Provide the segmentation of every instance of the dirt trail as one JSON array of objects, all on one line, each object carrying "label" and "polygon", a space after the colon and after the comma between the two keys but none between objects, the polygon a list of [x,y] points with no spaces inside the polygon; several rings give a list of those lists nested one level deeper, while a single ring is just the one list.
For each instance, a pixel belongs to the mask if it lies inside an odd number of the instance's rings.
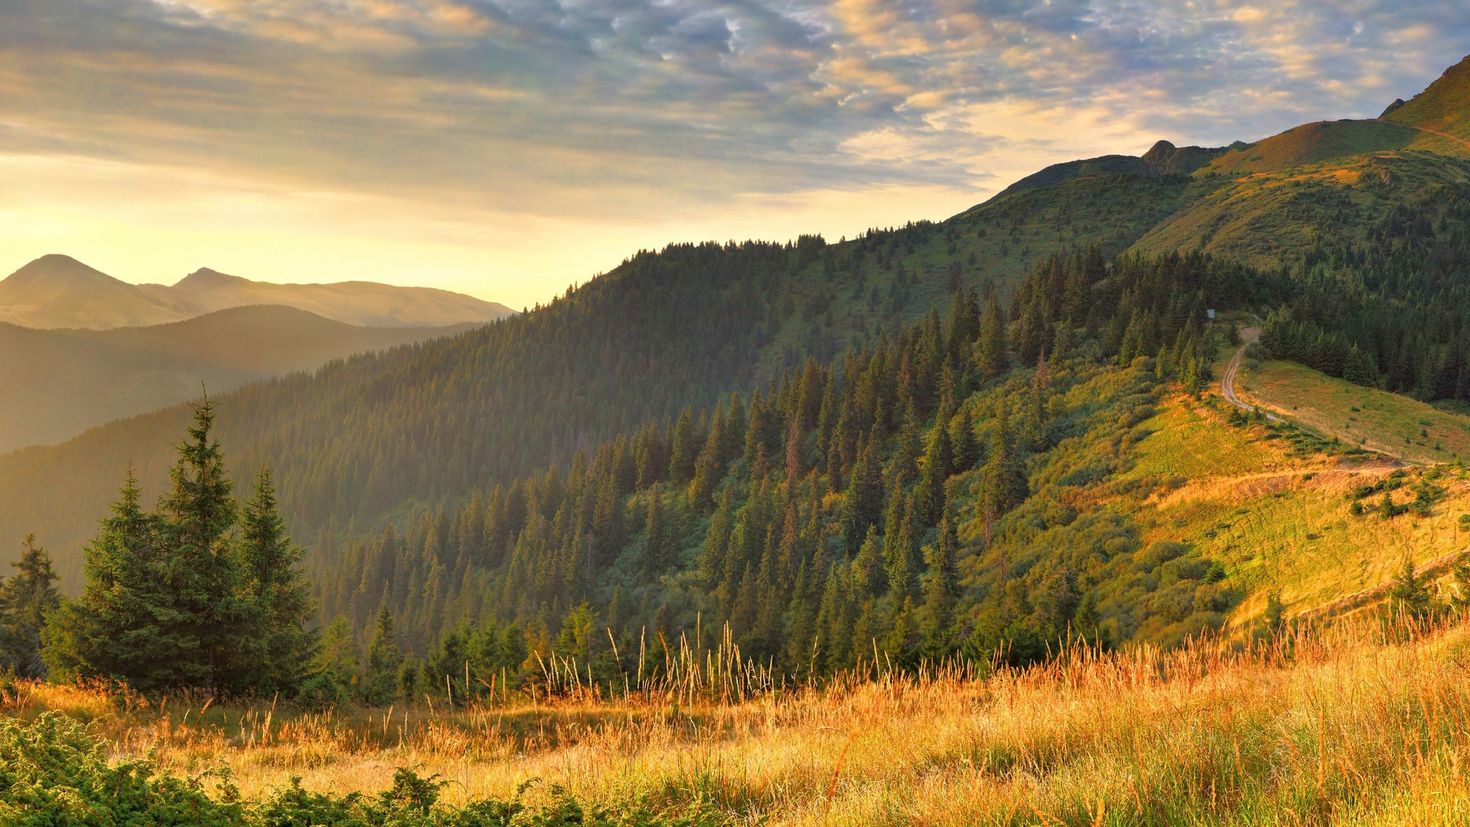
[{"label": "dirt trail", "polygon": [[[1241,328],[1240,333],[1242,344],[1233,356],[1221,377],[1220,387],[1222,396],[1233,406],[1248,413],[1255,413],[1258,409],[1240,399],[1235,390],[1235,382],[1247,349],[1258,340],[1260,333],[1259,327]],[[1260,410],[1268,421],[1280,423],[1285,420],[1267,411]]]},{"label": "dirt trail", "polygon": [[1470,150],[1470,141],[1453,134],[1434,129],[1396,121],[1380,119],[1382,123],[1390,123],[1405,128],[1440,137],[1462,145]]}]

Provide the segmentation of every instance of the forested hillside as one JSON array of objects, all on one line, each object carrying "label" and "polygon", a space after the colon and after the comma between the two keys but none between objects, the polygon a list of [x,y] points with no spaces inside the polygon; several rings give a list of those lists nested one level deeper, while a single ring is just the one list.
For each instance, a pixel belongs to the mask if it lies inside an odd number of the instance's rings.
[{"label": "forested hillside", "polygon": [[314,571],[327,617],[343,616],[351,629],[389,628],[413,653],[429,652],[423,671],[431,688],[453,667],[491,675],[520,669],[528,646],[577,660],[596,677],[616,675],[643,635],[713,646],[727,624],[744,655],[793,675],[849,668],[876,648],[900,664],[962,652],[982,659],[1004,642],[1011,660],[1030,662],[1070,633],[1117,642],[1140,639],[1169,643],[1222,623],[1242,593],[1223,581],[1220,566],[1177,543],[1145,545],[1139,527],[1122,514],[1085,505],[1084,491],[1108,485],[1133,462],[1126,446],[1133,426],[1152,415],[1163,381],[1204,384],[1216,335],[1206,327],[1205,308],[1243,306],[1280,298],[1283,282],[1205,257],[1105,261],[1096,251],[1046,263],[1019,287],[1012,311],[964,292],[944,322],[936,315],[824,368],[811,361],[762,390],[598,446],[570,463],[482,491],[463,509],[438,509],[321,558],[341,563]]},{"label": "forested hillside", "polygon": [[[332,364],[311,377],[296,376],[255,385],[220,399],[220,433],[242,484],[261,463],[278,469],[285,512],[304,541],[329,528],[339,536],[372,530],[417,504],[463,502],[471,490],[570,459],[573,453],[647,421],[672,419],[685,407],[705,408],[731,391],[748,391],[808,357],[824,360],[946,304],[962,288],[996,289],[1002,297],[1027,265],[1067,243],[1095,241],[1108,253],[1119,252],[1175,206],[1186,188],[1181,180],[1127,178],[1087,180],[978,208],[943,224],[920,223],[836,244],[811,236],[792,244],[681,245],[639,255],[548,305],[456,338]],[[184,407],[111,424],[65,445],[0,456],[0,537],[38,528],[70,587],[77,585],[78,551],[131,464],[148,498],[158,491],[170,460],[170,443],[189,415]]]}]

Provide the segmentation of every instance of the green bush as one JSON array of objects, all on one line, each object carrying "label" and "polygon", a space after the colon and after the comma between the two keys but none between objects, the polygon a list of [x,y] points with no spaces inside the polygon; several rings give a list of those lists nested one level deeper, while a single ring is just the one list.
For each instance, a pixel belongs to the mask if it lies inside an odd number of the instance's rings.
[{"label": "green bush", "polygon": [[30,725],[11,718],[0,720],[0,824],[27,827],[62,825],[128,825],[212,827],[559,827],[582,824],[597,827],[700,827],[725,823],[728,819],[698,804],[683,815],[669,816],[637,805],[585,807],[561,787],[525,783],[513,800],[480,800],[458,808],[443,807],[438,800],[445,783],[436,776],[425,778],[408,769],[397,769],[392,787],[374,796],[355,793],[339,796],[305,790],[296,780],[259,803],[241,802],[227,774],[219,774],[213,797],[198,779],[181,779],[161,773],[148,761],[108,764],[105,745],[90,735],[82,724],[57,713],[46,713]]},{"label": "green bush", "polygon": [[103,744],[90,736],[80,724],[64,716],[48,713],[29,725],[14,719],[0,720],[0,823],[11,825],[245,825],[244,811],[227,789],[219,802],[208,798],[199,783],[158,774],[146,761],[108,765]]}]

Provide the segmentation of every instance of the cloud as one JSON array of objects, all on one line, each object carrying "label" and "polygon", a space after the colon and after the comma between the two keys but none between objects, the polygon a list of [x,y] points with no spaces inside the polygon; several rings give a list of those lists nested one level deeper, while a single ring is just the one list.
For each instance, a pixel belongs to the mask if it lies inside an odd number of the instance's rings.
[{"label": "cloud", "polygon": [[1408,97],[1470,49],[1470,22],[1452,3],[1408,6],[1387,0],[10,0],[0,5],[0,151],[14,157],[52,157],[131,165],[138,170],[206,170],[234,181],[255,181],[275,192],[358,193],[366,203],[450,211],[495,220],[582,221],[582,227],[666,227],[669,216],[830,202],[827,193],[882,193],[898,209],[894,192],[967,194],[937,196],[930,216],[894,215],[887,223],[940,215],[1047,163],[1104,152],[1142,152],[1155,138],[1218,144],[1277,132],[1302,120],[1376,113],[1395,97]]}]

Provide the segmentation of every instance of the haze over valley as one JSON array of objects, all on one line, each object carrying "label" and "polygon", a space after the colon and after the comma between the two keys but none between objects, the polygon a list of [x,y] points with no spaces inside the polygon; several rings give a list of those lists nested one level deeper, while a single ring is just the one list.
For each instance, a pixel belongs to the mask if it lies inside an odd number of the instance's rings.
[{"label": "haze over valley", "polygon": [[40,257],[0,282],[0,382],[12,390],[0,402],[0,453],[27,446],[60,442],[106,422],[189,401],[206,390],[219,395],[254,380],[318,368],[336,359],[452,335],[513,314],[503,306],[444,291],[357,282],[309,285],[275,285],[199,269],[172,286],[126,284],[68,257],[54,254]]}]

